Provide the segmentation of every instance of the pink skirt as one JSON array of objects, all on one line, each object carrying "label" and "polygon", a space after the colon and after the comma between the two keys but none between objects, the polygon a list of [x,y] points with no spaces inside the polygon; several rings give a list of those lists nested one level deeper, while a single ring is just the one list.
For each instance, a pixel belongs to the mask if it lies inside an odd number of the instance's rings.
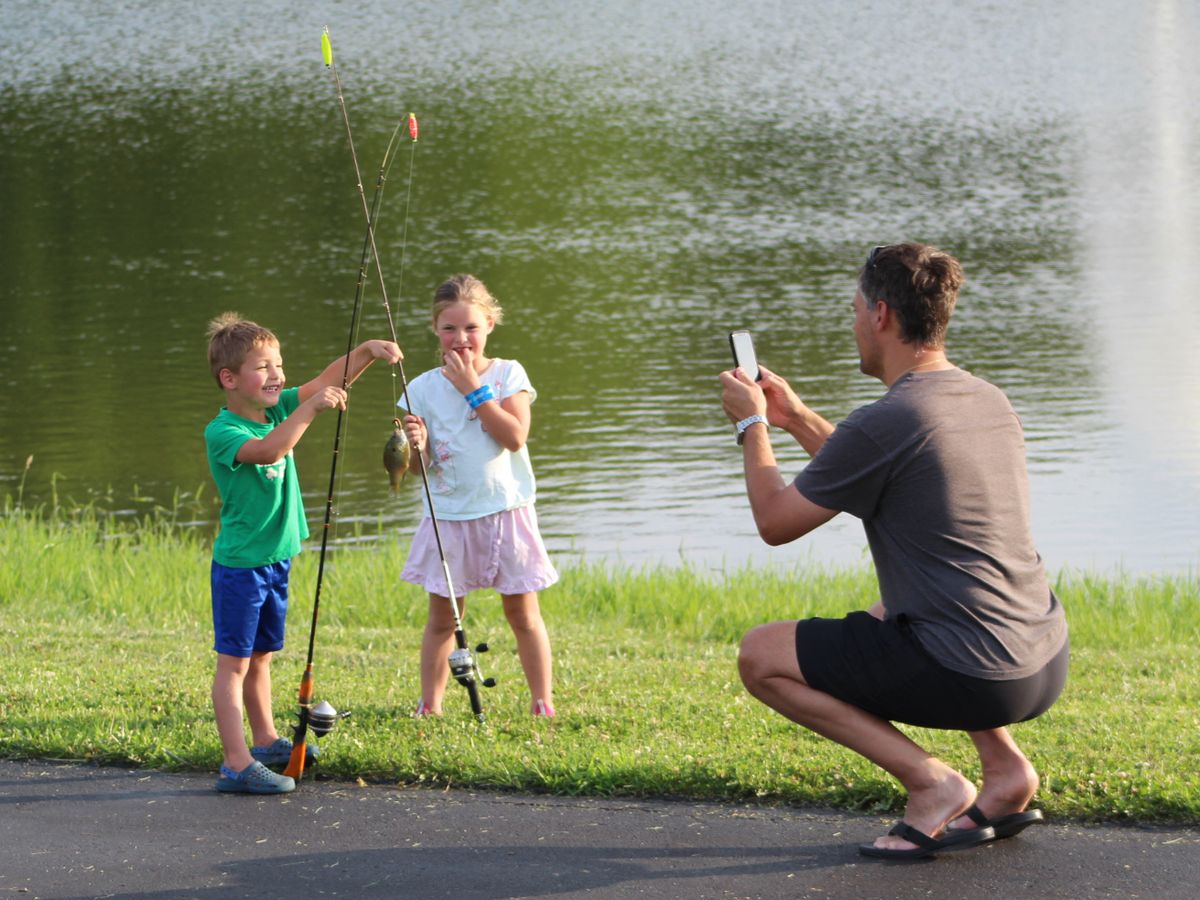
[{"label": "pink skirt", "polygon": [[[504,595],[538,592],[557,582],[559,576],[549,557],[539,531],[534,506],[530,505],[476,519],[460,521],[438,520],[438,529],[456,595],[461,598],[471,591],[491,588]],[[447,597],[449,593],[431,520],[427,517],[418,524],[401,578],[422,587],[431,594]]]}]

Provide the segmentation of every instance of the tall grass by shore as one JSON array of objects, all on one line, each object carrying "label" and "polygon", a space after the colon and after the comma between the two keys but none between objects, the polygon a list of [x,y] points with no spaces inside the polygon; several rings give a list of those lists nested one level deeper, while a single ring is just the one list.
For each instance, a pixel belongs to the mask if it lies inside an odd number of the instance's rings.
[{"label": "tall grass by shore", "polygon": [[[483,695],[488,725],[473,721],[462,689],[451,683],[444,720],[409,718],[418,695],[417,653],[428,605],[424,593],[398,580],[405,552],[395,541],[379,541],[368,549],[338,550],[327,563],[316,652],[316,695],[354,714],[323,741],[320,776],[397,783],[432,783],[583,795],[663,796],[829,805],[886,812],[902,809],[903,797],[894,781],[858,756],[783,720],[747,696],[735,672],[737,640],[750,626],[773,619],[840,614],[872,603],[877,593],[872,570],[804,567],[791,572],[745,569],[714,577],[688,569],[573,565],[541,599],[555,651],[557,721],[532,720],[513,640],[494,594],[472,595],[467,616],[468,637],[492,645],[480,662],[501,684]],[[0,519],[0,649],[7,666],[0,693],[0,756],[61,758],[214,771],[221,757],[209,701],[213,661],[208,585],[208,535],[175,527],[169,514],[124,521],[87,510],[22,511],[10,500]],[[1046,715],[1013,731],[1044,777],[1038,804],[1052,814],[1087,819],[1200,822],[1200,779],[1192,764],[1200,755],[1200,584],[1195,574],[1159,577],[1058,572],[1055,587],[1067,610],[1072,636],[1072,675],[1063,697]],[[276,656],[274,696],[280,729],[288,724],[304,660],[318,554],[302,553],[294,565],[287,648]],[[979,764],[962,733],[905,728],[917,741],[976,779]]]}]

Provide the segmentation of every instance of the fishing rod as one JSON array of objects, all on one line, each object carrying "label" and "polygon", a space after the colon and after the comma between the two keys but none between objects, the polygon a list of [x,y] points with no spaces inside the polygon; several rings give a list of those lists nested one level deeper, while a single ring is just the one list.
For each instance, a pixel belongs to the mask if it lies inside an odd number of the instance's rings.
[{"label": "fishing rod", "polygon": [[[495,687],[495,678],[484,678],[475,657],[469,649],[448,562],[444,550],[427,472],[424,464],[418,460],[424,494],[444,576],[453,617],[456,649],[449,656],[449,666],[455,680],[467,690],[472,710],[480,724],[486,721],[478,686]],[[322,48],[325,65],[333,74],[339,103],[349,142],[361,202],[367,225],[363,259],[373,258],[392,341],[399,342],[375,238],[376,217],[367,206],[361,173],[339,74],[334,63],[329,33],[327,27],[322,34]],[[406,242],[409,203],[411,199],[412,177],[416,145],[419,139],[419,124],[415,114],[409,112],[407,119],[409,135],[411,140],[410,165],[404,229]],[[402,360],[396,363],[405,408],[411,411],[407,380]],[[474,652],[481,654],[488,651],[487,643],[479,643]],[[403,276],[404,250],[402,246],[401,280]],[[377,186],[377,198],[382,189],[382,179]],[[390,167],[385,153],[385,166]]]},{"label": "fishing rod", "polygon": [[[327,702],[312,706],[314,684],[313,665],[316,632],[329,535],[332,523],[338,460],[343,429],[343,410],[339,408],[337,419],[317,574],[312,619],[310,629],[307,661],[300,685],[298,723],[294,727],[293,751],[284,774],[297,779],[302,777],[307,757],[307,736],[310,729],[316,737],[322,737],[332,729],[338,719],[350,716],[349,711],[338,712]],[[343,371],[342,388],[348,390],[350,357],[358,329],[368,269],[368,256],[374,244],[364,241],[347,344],[346,363]],[[375,187],[369,214],[372,223],[377,219],[386,178],[402,124],[396,126],[388,145]]]},{"label": "fishing rod", "polygon": [[[313,706],[314,683],[313,664],[316,634],[329,536],[331,529],[344,418],[344,411],[339,407],[336,422],[327,495],[315,587],[306,663],[298,693],[298,721],[294,727],[293,748],[284,774],[297,780],[302,777],[307,759],[308,731],[321,738],[332,729],[338,719],[350,715],[349,710],[339,713],[327,702]],[[341,385],[343,391],[348,390],[350,359],[358,329],[368,265],[367,256],[373,244],[364,242],[353,306]],[[393,135],[381,167],[368,217],[372,221],[377,217],[385,178],[385,167],[399,131],[399,125]],[[327,65],[331,62],[327,33],[323,39]],[[363,193],[360,175],[358,190]]]}]

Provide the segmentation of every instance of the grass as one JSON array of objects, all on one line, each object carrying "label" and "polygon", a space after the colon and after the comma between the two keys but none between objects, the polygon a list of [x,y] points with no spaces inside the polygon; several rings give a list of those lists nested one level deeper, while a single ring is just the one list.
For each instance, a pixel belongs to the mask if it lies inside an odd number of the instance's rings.
[{"label": "grass", "polygon": [[[323,741],[321,776],[394,783],[430,783],[591,796],[658,796],[825,805],[886,813],[899,810],[904,800],[894,780],[854,754],[785,721],[747,696],[736,675],[736,646],[741,633],[758,622],[866,607],[876,596],[871,570],[804,568],[789,573],[742,570],[711,578],[687,569],[572,566],[541,599],[555,649],[557,721],[533,721],[513,641],[494,595],[473,595],[466,623],[468,638],[492,645],[480,663],[501,685],[483,695],[489,724],[480,727],[471,716],[464,691],[452,684],[441,721],[408,717],[418,695],[417,653],[428,601],[418,589],[396,579],[405,554],[395,541],[379,541],[366,550],[339,550],[327,561],[316,655],[316,696],[354,713]],[[213,662],[208,590],[209,536],[176,526],[170,510],[135,521],[100,515],[89,509],[28,511],[9,500],[0,518],[0,654],[8,662],[0,694],[0,757],[73,759],[161,768],[214,771],[221,758],[209,701]],[[1068,690],[1046,715],[1013,731],[1044,778],[1038,804],[1055,816],[1165,823],[1200,821],[1200,780],[1190,762],[1200,757],[1200,584],[1195,576],[1154,577],[1060,573],[1055,584],[1071,619],[1073,659]],[[285,727],[304,662],[318,554],[309,552],[296,559],[287,647],[274,662],[277,720]],[[915,740],[976,779],[979,764],[964,734],[907,728]]]}]

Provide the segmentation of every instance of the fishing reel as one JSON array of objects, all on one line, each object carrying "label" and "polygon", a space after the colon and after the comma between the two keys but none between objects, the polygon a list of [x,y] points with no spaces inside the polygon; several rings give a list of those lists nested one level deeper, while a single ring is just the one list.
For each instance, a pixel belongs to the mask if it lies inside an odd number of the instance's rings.
[{"label": "fishing reel", "polygon": [[328,701],[322,701],[310,709],[308,717],[308,728],[317,738],[322,738],[335,728],[338,721],[349,717],[352,713],[348,710],[339,712]]},{"label": "fishing reel", "polygon": [[[453,651],[449,658],[450,669],[455,679],[460,685],[469,688],[475,684],[477,676],[482,686],[490,688],[496,685],[495,677],[483,679],[479,669],[469,649],[462,647]],[[483,654],[489,650],[488,644],[484,642],[477,645],[475,649],[477,653]]]}]

